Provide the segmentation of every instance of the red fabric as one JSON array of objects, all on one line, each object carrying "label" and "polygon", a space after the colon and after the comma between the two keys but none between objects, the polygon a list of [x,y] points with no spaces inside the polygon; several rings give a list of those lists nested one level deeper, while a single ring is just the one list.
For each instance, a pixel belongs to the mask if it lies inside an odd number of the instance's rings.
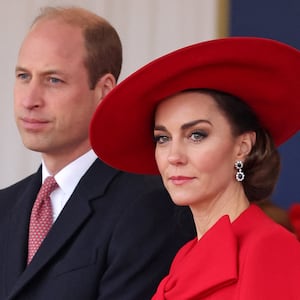
[{"label": "red fabric", "polygon": [[296,203],[292,205],[289,210],[289,214],[290,220],[294,229],[298,239],[300,240],[300,203]]},{"label": "red fabric", "polygon": [[44,182],[38,194],[31,212],[30,224],[29,228],[28,249],[28,254],[27,263],[31,263],[30,262],[46,236],[52,225],[53,221],[53,216],[50,195],[54,189],[58,186],[53,176],[48,176]]},{"label": "red fabric", "polygon": [[225,300],[300,300],[300,244],[291,233],[271,220],[257,207],[252,204],[236,221],[231,224],[227,215],[221,218],[199,241],[194,240],[185,245],[178,253],[172,264],[169,275],[162,280],[152,300],[197,300],[202,299]]}]

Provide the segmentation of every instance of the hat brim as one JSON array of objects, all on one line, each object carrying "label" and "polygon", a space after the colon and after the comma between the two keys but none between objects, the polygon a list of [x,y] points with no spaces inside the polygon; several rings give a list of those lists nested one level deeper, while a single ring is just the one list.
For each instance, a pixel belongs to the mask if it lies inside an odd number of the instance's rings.
[{"label": "hat brim", "polygon": [[92,119],[90,129],[90,138],[92,147],[98,156],[106,163],[116,168],[134,173],[151,174],[158,174],[154,153],[155,147],[152,137],[153,133],[153,116],[155,108],[160,101],[169,96],[181,91],[194,88],[204,88],[222,91],[236,96],[243,100],[255,111],[261,122],[270,132],[277,146],[284,142],[299,130],[300,124],[300,91],[299,87],[300,69],[300,52],[296,49],[283,43],[269,39],[253,37],[231,37],[203,42],[174,51],[155,60],[140,69],[124,80],[108,94],[98,107]]}]

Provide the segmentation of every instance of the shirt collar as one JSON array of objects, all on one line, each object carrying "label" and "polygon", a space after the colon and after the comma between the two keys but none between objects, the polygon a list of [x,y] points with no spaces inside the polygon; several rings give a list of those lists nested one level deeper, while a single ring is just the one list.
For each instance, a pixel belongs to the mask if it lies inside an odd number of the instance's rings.
[{"label": "shirt collar", "polygon": [[[55,175],[55,179],[57,183],[64,193],[71,195],[73,191],[82,177],[94,162],[96,160],[97,156],[93,150],[89,150],[89,151],[78,158],[66,166]],[[42,161],[42,179],[44,183],[45,177],[51,176],[45,165],[44,161]]]}]

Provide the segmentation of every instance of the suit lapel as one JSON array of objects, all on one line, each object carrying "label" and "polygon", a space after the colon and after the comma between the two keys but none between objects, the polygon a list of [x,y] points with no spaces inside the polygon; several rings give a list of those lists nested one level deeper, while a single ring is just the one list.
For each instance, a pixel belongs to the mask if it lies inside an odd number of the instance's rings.
[{"label": "suit lapel", "polygon": [[13,208],[12,213],[8,217],[8,225],[4,228],[8,228],[7,233],[7,241],[4,246],[5,250],[4,272],[5,274],[6,287],[9,291],[19,276],[20,276],[26,267],[27,253],[28,225],[32,206],[39,189],[41,182],[41,169],[36,174],[32,176],[27,186],[24,191],[21,191],[21,195],[17,201],[16,205]]},{"label": "suit lapel", "polygon": [[44,268],[49,261],[68,243],[70,239],[92,214],[90,202],[104,194],[108,184],[119,171],[113,169],[105,165],[98,159],[95,162],[83,177],[74,191],[63,210],[49,232],[36,254],[15,285],[11,297],[21,290],[23,286],[27,284],[40,270]]}]

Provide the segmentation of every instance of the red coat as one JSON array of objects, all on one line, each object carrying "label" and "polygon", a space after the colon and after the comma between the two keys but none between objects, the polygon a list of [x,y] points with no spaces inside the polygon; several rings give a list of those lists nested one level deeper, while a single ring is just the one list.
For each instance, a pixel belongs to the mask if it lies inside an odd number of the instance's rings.
[{"label": "red coat", "polygon": [[199,241],[195,239],[186,244],[177,254],[172,264],[169,275],[163,279],[158,288],[152,300],[197,300],[201,299],[228,300],[300,300],[300,244],[295,236],[269,218],[255,204],[246,209],[232,224],[227,216],[222,217]]}]

